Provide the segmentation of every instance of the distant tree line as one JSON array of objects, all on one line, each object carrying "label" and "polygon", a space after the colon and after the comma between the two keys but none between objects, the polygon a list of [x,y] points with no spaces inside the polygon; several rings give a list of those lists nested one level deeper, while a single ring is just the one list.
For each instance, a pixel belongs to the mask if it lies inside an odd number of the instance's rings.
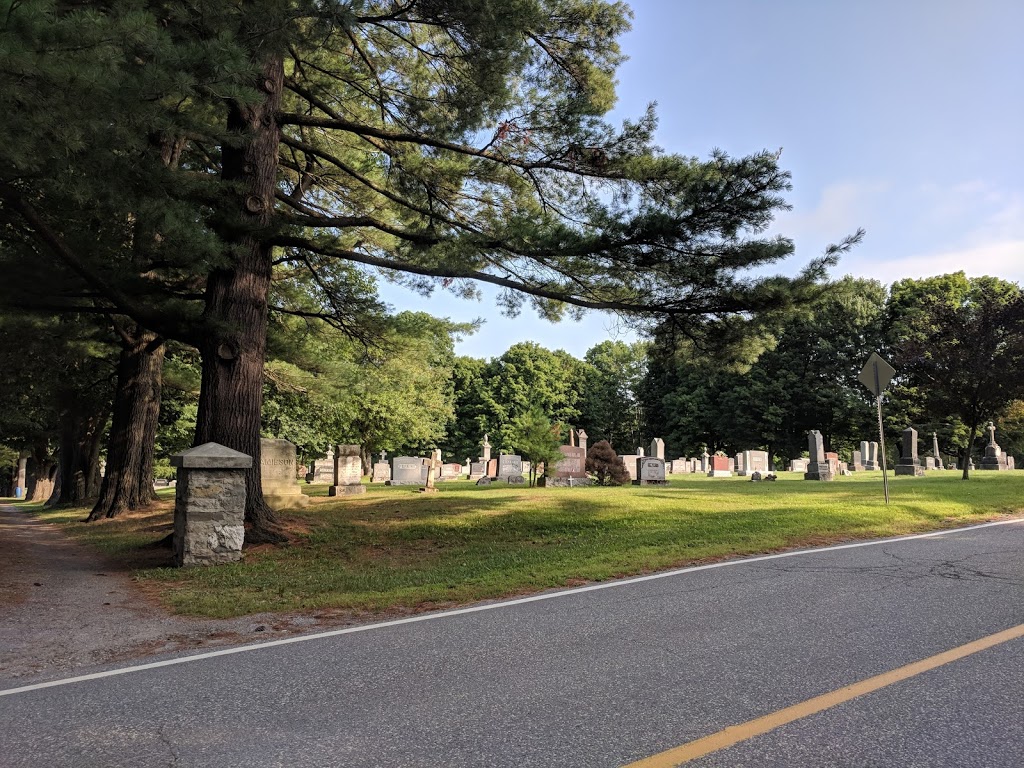
[{"label": "distant tree line", "polygon": [[[489,360],[455,355],[456,340],[474,329],[421,314],[401,313],[390,319],[386,344],[369,350],[326,324],[280,316],[273,324],[263,382],[262,435],[292,440],[305,463],[317,459],[335,442],[360,443],[366,468],[377,451],[423,454],[437,446],[449,462],[478,457],[484,433],[496,451],[541,455],[553,441],[565,443],[570,428],[585,430],[592,444],[605,439],[620,453],[631,453],[657,436],[665,440],[668,457],[764,448],[779,465],[806,452],[808,430],[820,430],[827,448],[848,456],[864,440],[878,439],[874,399],[856,378],[871,352],[878,351],[898,369],[884,406],[887,443],[895,460],[903,429],[914,425],[923,440],[936,431],[942,452],[958,459],[983,452],[984,422],[994,419],[1002,447],[1010,454],[1024,451],[1024,300],[1018,285],[994,278],[968,278],[960,273],[919,280],[900,280],[887,289],[874,280],[846,278],[827,284],[818,299],[764,332],[727,347],[704,347],[664,330],[641,342],[603,341],[579,358],[526,341]],[[59,498],[57,465],[68,467],[74,498],[96,498],[100,490],[99,468],[113,412],[119,355],[117,336],[97,324],[3,314],[0,318],[0,366],[9,373],[0,385],[6,406],[0,413],[1,450],[7,479],[18,456],[30,456],[30,487],[35,499]],[[194,349],[170,343],[163,364],[163,396],[153,437],[153,473],[171,476],[168,456],[191,445],[199,397],[200,363]]]}]

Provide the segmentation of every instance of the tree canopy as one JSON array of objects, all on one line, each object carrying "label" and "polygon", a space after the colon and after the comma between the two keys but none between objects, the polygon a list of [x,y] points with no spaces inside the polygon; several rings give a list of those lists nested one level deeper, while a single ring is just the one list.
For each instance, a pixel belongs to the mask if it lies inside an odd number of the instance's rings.
[{"label": "tree canopy", "polygon": [[[0,257],[22,286],[47,278],[45,292],[12,291],[10,301],[38,309],[126,317],[158,339],[173,338],[198,348],[202,367],[195,442],[213,441],[258,456],[264,370],[272,316],[322,319],[353,338],[374,345],[386,334],[374,281],[395,280],[428,292],[436,287],[472,296],[478,282],[503,287],[502,306],[514,314],[526,299],[553,320],[571,308],[610,309],[639,324],[651,317],[696,337],[709,325],[723,336],[809,299],[835,256],[859,238],[846,238],[794,278],[760,275],[794,251],[791,240],[764,234],[790,186],[776,151],[737,158],[715,151],[706,159],[664,153],[653,144],[654,111],[612,127],[603,117],[614,103],[614,72],[622,58],[616,38],[629,28],[627,6],[600,0],[371,0],[327,4],[295,0],[202,1],[188,4],[133,0],[87,5],[7,2],[0,6],[0,104],[14,117],[0,129]],[[247,521],[259,531],[273,527],[255,464],[247,477]]]}]

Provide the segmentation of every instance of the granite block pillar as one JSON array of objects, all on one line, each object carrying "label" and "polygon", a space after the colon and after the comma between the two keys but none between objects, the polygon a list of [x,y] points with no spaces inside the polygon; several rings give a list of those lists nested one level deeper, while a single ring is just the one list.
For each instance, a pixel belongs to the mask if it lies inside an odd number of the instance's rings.
[{"label": "granite block pillar", "polygon": [[246,498],[245,473],[252,465],[253,457],[211,442],[171,456],[171,465],[178,468],[176,486],[173,543],[173,557],[175,566],[212,565],[240,560],[244,534],[244,521]]}]

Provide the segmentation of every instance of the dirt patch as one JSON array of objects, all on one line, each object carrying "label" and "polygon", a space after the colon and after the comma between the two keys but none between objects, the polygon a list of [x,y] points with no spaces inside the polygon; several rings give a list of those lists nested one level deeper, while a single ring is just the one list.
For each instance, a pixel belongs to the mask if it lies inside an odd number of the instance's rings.
[{"label": "dirt patch", "polygon": [[[91,668],[130,661],[153,655],[256,642],[306,631],[365,623],[369,618],[334,612],[315,615],[297,613],[256,615],[227,620],[204,620],[174,616],[159,606],[154,595],[132,580],[129,572],[67,537],[57,526],[44,523],[12,504],[0,508],[0,688],[55,678],[84,673]],[[151,556],[167,559],[167,550],[156,550]]]}]

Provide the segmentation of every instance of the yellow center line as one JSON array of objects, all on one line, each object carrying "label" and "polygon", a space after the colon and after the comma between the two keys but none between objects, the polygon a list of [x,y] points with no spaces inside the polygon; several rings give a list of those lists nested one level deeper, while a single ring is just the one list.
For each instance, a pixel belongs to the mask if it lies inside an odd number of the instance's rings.
[{"label": "yellow center line", "polygon": [[738,725],[728,727],[718,732],[630,764],[622,768],[674,768],[690,761],[732,746],[790,723],[836,706],[850,700],[998,645],[1024,636],[1024,624],[1014,627],[819,696]]}]

